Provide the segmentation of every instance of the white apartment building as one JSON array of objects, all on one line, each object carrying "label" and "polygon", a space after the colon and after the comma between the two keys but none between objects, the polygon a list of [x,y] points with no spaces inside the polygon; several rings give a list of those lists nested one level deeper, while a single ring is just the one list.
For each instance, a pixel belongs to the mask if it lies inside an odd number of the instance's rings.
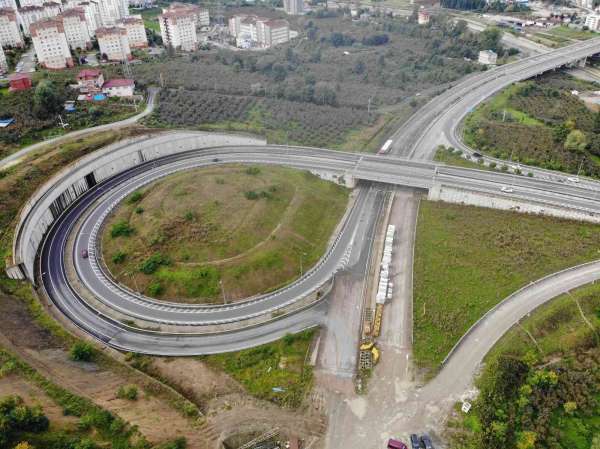
[{"label": "white apartment building", "polygon": [[100,21],[103,27],[114,26],[117,22],[119,20],[129,16],[128,6],[129,6],[128,0],[96,0],[99,8]]},{"label": "white apartment building", "polygon": [[2,73],[8,71],[8,63],[2,47],[1,45],[0,48],[0,73]]},{"label": "white apartment building", "polygon": [[46,12],[43,6],[39,5],[30,5],[18,9],[18,18],[25,36],[30,36],[30,26],[34,23],[39,21],[47,17]]},{"label": "white apartment building", "polygon": [[590,14],[586,16],[585,22],[585,26],[587,26],[589,30],[595,31],[599,31],[600,29],[600,15],[596,14]]},{"label": "white apartment building", "polygon": [[73,61],[69,48],[62,21],[56,18],[46,18],[31,25],[30,30],[33,44],[39,64],[48,69],[61,69],[74,66]]},{"label": "white apartment building", "polygon": [[16,0],[0,0],[0,8],[9,8],[16,11],[17,9],[17,5]]},{"label": "white apartment building", "polygon": [[229,28],[230,34],[236,38],[236,46],[243,48],[255,47],[268,48],[290,41],[290,35],[289,24],[286,20],[276,19],[270,19],[253,15],[236,15],[229,19]]},{"label": "white apartment building", "polygon": [[60,14],[62,10],[62,4],[59,2],[54,2],[50,1],[52,2],[44,2],[42,5],[45,11],[46,17],[51,18],[56,16]]},{"label": "white apartment building", "polygon": [[23,8],[31,6],[38,6],[42,7],[44,2],[44,0],[20,0],[20,4],[21,8]]},{"label": "white apartment building", "polygon": [[100,14],[100,9],[99,5],[98,0],[91,0],[87,1],[77,0],[70,0],[66,5],[66,9],[79,8],[83,8],[87,25],[90,35],[95,35],[95,32],[98,27],[102,26]]},{"label": "white apartment building", "polygon": [[198,21],[197,14],[193,8],[170,8],[166,10],[159,17],[159,21],[162,39],[165,46],[169,46],[184,51],[193,51],[197,49],[198,40],[196,30],[196,25]]},{"label": "white apartment building", "polygon": [[304,10],[304,4],[303,0],[284,0],[283,4],[285,12],[290,15],[295,15],[302,14]]},{"label": "white apartment building", "polygon": [[58,17],[62,20],[65,34],[69,45],[71,49],[83,49],[90,48],[92,44],[91,39],[91,35],[88,28],[84,9],[80,7],[70,9],[66,10]]},{"label": "white apartment building", "polygon": [[107,59],[110,61],[123,61],[132,59],[132,57],[126,30],[120,27],[101,27],[96,30],[96,35],[102,57]]},{"label": "white apartment building", "polygon": [[122,19],[118,22],[118,25],[126,30],[127,34],[128,41],[131,48],[143,48],[148,46],[147,36],[143,20],[140,15],[134,15],[129,17]]},{"label": "white apartment building", "polygon": [[24,42],[18,24],[16,11],[10,8],[2,8],[0,11],[0,46],[5,47],[23,46]]}]

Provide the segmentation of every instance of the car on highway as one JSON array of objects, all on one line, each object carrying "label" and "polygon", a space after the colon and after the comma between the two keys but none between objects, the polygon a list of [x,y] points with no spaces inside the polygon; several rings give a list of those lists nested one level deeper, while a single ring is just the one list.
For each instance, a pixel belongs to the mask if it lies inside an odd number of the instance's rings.
[{"label": "car on highway", "polygon": [[90,256],[88,254],[88,250],[86,249],[82,249],[81,253],[81,257],[85,259],[86,259]]},{"label": "car on highway", "polygon": [[570,182],[575,183],[579,183],[579,178],[577,177],[569,177],[566,179]]},{"label": "car on highway", "polygon": [[421,436],[420,441],[421,439],[421,444],[424,449],[434,449],[434,447],[429,436],[426,434],[425,434]]},{"label": "car on highway", "polygon": [[420,442],[420,440],[417,434],[412,434],[410,435],[411,449],[421,449]]},{"label": "car on highway", "polygon": [[402,442],[398,440],[391,438],[388,441],[387,448],[390,449],[408,449],[406,445]]},{"label": "car on highway", "polygon": [[513,193],[514,191],[514,189],[510,187],[506,186],[502,186],[502,188],[500,190],[504,193]]}]

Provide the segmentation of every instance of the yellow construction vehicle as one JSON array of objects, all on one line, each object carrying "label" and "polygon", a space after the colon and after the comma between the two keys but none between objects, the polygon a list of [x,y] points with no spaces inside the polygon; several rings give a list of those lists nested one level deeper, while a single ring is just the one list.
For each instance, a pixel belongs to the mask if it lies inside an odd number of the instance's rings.
[{"label": "yellow construction vehicle", "polygon": [[377,364],[378,361],[380,357],[380,352],[374,345],[371,350],[372,354],[372,360],[373,364]]},{"label": "yellow construction vehicle", "polygon": [[377,337],[380,335],[381,327],[382,316],[383,308],[383,304],[377,304],[376,306],[375,315],[372,332],[373,337]]}]

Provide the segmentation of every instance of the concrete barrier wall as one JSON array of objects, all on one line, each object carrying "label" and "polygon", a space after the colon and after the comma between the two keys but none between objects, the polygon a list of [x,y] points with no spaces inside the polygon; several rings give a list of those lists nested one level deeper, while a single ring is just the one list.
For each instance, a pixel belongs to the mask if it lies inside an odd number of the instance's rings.
[{"label": "concrete barrier wall", "polygon": [[138,164],[164,156],[193,149],[232,145],[264,145],[266,140],[249,137],[197,132],[167,132],[159,135],[146,136],[124,140],[108,146],[82,158],[60,171],[36,191],[22,209],[13,242],[13,265],[8,267],[6,271],[9,277],[34,280],[34,266],[36,254],[48,229],[66,208],[96,183],[100,182]]},{"label": "concrete barrier wall", "polygon": [[517,198],[482,193],[451,187],[444,185],[436,184],[429,191],[428,200],[441,201],[458,204],[472,205],[476,206],[534,214],[551,216],[580,221],[584,221],[596,223],[600,223],[600,216],[596,215],[592,216],[589,212],[580,209],[563,207],[547,203],[535,202],[531,200],[521,201]]}]

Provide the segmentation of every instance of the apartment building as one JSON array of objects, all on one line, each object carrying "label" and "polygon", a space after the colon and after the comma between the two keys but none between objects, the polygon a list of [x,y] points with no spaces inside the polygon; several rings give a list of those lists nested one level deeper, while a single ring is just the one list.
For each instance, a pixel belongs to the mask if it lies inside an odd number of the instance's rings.
[{"label": "apartment building", "polygon": [[144,23],[142,17],[139,15],[135,15],[122,19],[118,23],[118,25],[126,30],[127,34],[128,41],[131,48],[143,48],[148,46],[148,43]]},{"label": "apartment building", "polygon": [[595,31],[599,31],[600,29],[600,15],[596,14],[590,14],[586,16],[585,22],[585,26],[587,26],[589,30]]},{"label": "apartment building", "polygon": [[4,52],[2,46],[0,46],[0,73],[4,73],[4,72],[8,71],[8,64],[5,53]]},{"label": "apartment building", "polygon": [[290,35],[289,24],[286,20],[278,19],[270,19],[253,15],[236,15],[229,19],[229,33],[236,38],[236,45],[241,48],[248,48],[253,47],[268,48],[290,41]]},{"label": "apartment building", "polygon": [[30,26],[34,23],[39,21],[47,17],[44,7],[40,5],[29,5],[18,9],[18,18],[22,28],[23,34],[26,36],[30,36]]},{"label": "apartment building", "polygon": [[79,8],[83,9],[88,30],[91,36],[95,35],[95,32],[98,27],[102,26],[100,14],[99,0],[84,0],[86,1],[78,0],[70,0],[65,7],[66,10],[75,8]]},{"label": "apartment building", "polygon": [[44,2],[44,0],[20,0],[20,4],[21,8],[23,8],[31,6],[37,6],[42,7]]},{"label": "apartment building", "polygon": [[9,8],[16,11],[18,7],[16,1],[17,0],[0,0],[0,9],[3,8]]},{"label": "apartment building", "polygon": [[302,14],[304,10],[304,4],[303,0],[284,0],[283,4],[285,12],[290,15],[295,15]]},{"label": "apartment building", "polygon": [[184,51],[193,51],[197,48],[198,40],[196,31],[196,27],[198,22],[198,17],[195,8],[184,7],[176,8],[166,9],[159,17],[159,21],[162,39],[165,46],[169,46]]},{"label": "apartment building", "polygon": [[120,20],[129,16],[128,6],[129,6],[128,0],[97,0],[96,3],[98,4],[100,19],[102,26],[106,27],[113,26]]},{"label": "apartment building", "polygon": [[17,20],[17,15],[16,11],[10,8],[0,8],[0,46],[5,47],[23,46],[24,44],[23,38],[20,31]]},{"label": "apartment building", "polygon": [[80,7],[76,7],[64,11],[59,17],[62,21],[67,41],[71,49],[81,49],[92,48],[91,35],[88,28],[84,9]]},{"label": "apartment building", "polygon": [[207,26],[210,24],[210,17],[208,9],[202,8],[197,5],[185,3],[177,2],[169,4],[168,8],[163,8],[163,13],[174,11],[188,11],[189,13],[194,15],[196,23],[196,27]]},{"label": "apartment building", "polygon": [[131,60],[132,58],[126,28],[116,27],[101,27],[96,30],[96,34],[102,58],[111,61],[120,61]]},{"label": "apartment building", "polygon": [[64,29],[62,20],[55,18],[46,18],[31,25],[30,30],[33,44],[39,64],[48,69],[62,69],[67,67],[71,67],[74,65]]},{"label": "apartment building", "polygon": [[55,17],[61,13],[62,9],[62,4],[59,2],[55,2],[51,1],[49,2],[45,2],[41,5],[44,9],[46,16],[46,17],[50,18]]}]

